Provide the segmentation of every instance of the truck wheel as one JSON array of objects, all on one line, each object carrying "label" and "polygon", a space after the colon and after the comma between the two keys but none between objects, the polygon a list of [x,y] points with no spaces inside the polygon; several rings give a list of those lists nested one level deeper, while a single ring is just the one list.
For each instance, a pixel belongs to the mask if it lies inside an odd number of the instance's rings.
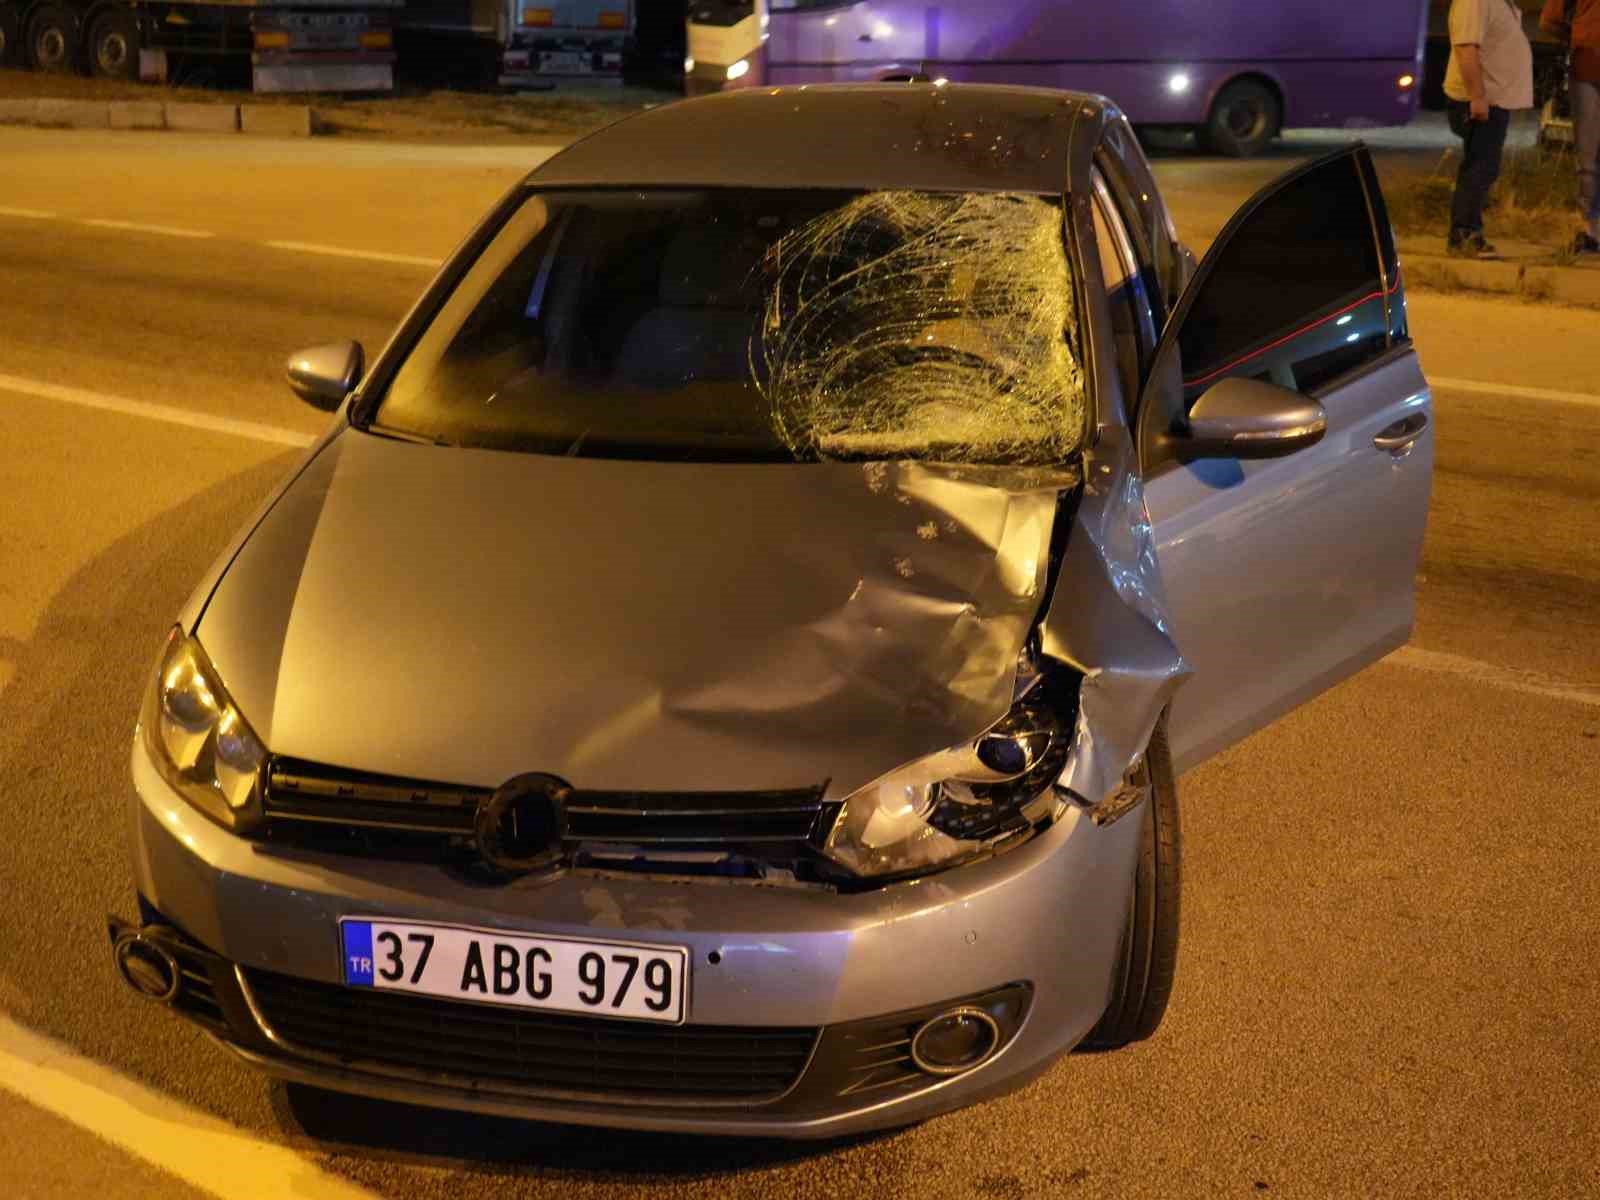
[{"label": "truck wheel", "polygon": [[8,5],[0,8],[0,68],[14,67],[20,64],[22,42],[19,15],[16,9]]},{"label": "truck wheel", "polygon": [[1141,806],[1141,842],[1133,890],[1107,1010],[1081,1045],[1088,1050],[1115,1050],[1153,1035],[1164,1015],[1175,979],[1179,932],[1181,847],[1177,795],[1164,716],[1153,734],[1146,753],[1144,769],[1148,798]]},{"label": "truck wheel", "polygon": [[89,40],[89,58],[92,73],[97,77],[133,80],[138,78],[140,38],[138,23],[133,13],[123,9],[110,9],[101,13],[92,24]]},{"label": "truck wheel", "polygon": [[47,5],[38,10],[29,23],[27,44],[32,63],[39,70],[51,73],[69,73],[75,71],[79,40],[78,23],[71,14],[62,9]]},{"label": "truck wheel", "polygon": [[1280,131],[1282,117],[1281,104],[1272,89],[1257,80],[1241,79],[1231,83],[1222,89],[1213,105],[1206,125],[1197,131],[1202,147],[1232,157],[1251,157],[1263,152]]}]

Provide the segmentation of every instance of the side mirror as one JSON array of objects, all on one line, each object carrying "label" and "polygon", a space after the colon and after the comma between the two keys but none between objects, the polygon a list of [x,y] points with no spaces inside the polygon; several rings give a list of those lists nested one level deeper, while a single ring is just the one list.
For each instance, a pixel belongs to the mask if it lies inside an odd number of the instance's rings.
[{"label": "side mirror", "polygon": [[1281,386],[1247,378],[1234,377],[1223,380],[1201,395],[1190,410],[1187,429],[1171,435],[1181,458],[1209,458],[1264,459],[1284,456],[1318,443],[1327,431],[1326,410],[1315,400]]},{"label": "side mirror", "polygon": [[336,410],[360,382],[364,368],[364,352],[359,342],[346,341],[317,346],[291,355],[287,363],[286,372],[289,385],[296,395],[314,407],[328,411]]}]

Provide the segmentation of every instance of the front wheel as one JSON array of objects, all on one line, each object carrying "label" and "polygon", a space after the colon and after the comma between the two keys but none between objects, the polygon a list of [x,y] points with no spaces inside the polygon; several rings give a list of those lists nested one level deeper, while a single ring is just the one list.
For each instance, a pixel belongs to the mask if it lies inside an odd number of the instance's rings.
[{"label": "front wheel", "polygon": [[120,9],[109,9],[96,18],[91,30],[89,41],[89,55],[92,73],[98,77],[130,80],[138,78],[140,37],[137,19],[132,12]]},{"label": "front wheel", "polygon": [[78,23],[68,11],[51,6],[45,6],[37,11],[29,23],[28,34],[28,47],[32,63],[36,69],[49,73],[71,73],[75,69],[79,38]]},{"label": "front wheel", "polygon": [[1196,131],[1202,148],[1232,157],[1250,157],[1262,153],[1281,130],[1282,105],[1273,90],[1259,80],[1241,79],[1228,84],[1218,95],[1205,125]]},{"label": "front wheel", "polygon": [[1142,825],[1139,856],[1108,1009],[1081,1045],[1088,1050],[1115,1050],[1153,1035],[1164,1015],[1174,983],[1178,950],[1181,883],[1181,847],[1177,791],[1171,760],[1164,716],[1152,735],[1136,782],[1147,790],[1146,801],[1140,805]]}]

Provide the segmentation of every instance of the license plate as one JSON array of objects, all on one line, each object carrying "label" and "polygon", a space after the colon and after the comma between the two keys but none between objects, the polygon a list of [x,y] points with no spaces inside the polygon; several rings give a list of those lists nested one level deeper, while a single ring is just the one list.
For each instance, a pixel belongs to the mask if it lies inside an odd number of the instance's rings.
[{"label": "license plate", "polygon": [[539,55],[539,70],[551,72],[586,72],[590,65],[588,57],[571,52],[546,52]]},{"label": "license plate", "polygon": [[684,1020],[688,970],[686,948],[648,944],[588,941],[477,928],[347,917],[340,922],[344,982],[349,986],[418,993],[442,998],[533,1009],[676,1024]]}]

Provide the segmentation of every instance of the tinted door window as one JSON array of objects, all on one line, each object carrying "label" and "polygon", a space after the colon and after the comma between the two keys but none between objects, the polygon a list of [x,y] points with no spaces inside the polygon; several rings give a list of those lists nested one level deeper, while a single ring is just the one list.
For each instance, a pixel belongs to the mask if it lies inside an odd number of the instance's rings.
[{"label": "tinted door window", "polygon": [[1201,270],[1197,292],[1179,333],[1186,405],[1217,380],[1235,374],[1263,377],[1301,391],[1312,391],[1388,350],[1390,342],[1387,287],[1360,161],[1365,152],[1348,152],[1307,168],[1262,197],[1224,237]]}]

